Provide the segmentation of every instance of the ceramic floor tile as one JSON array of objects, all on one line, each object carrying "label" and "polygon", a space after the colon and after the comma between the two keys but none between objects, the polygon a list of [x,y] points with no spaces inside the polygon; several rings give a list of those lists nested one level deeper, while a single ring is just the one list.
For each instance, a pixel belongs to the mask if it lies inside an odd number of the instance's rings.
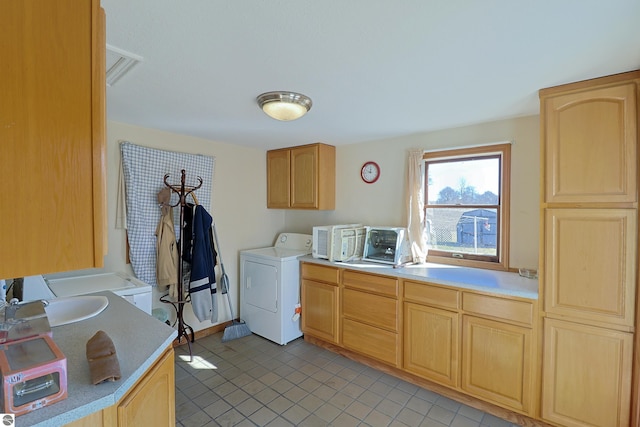
[{"label": "ceramic floor tile", "polygon": [[247,427],[328,427],[378,427],[516,427],[511,423],[407,382],[298,339],[283,346],[253,335],[221,343],[222,332],[199,340],[192,345],[194,360],[190,363],[188,349],[185,345],[176,349],[176,426],[181,427],[203,427],[224,426]]}]

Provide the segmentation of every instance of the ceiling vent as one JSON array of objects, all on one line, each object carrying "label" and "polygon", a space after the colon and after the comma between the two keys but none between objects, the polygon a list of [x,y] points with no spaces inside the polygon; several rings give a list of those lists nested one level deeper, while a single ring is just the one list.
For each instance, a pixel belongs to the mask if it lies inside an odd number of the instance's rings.
[{"label": "ceiling vent", "polygon": [[107,86],[111,87],[124,75],[138,63],[144,59],[140,56],[106,44],[106,82]]}]

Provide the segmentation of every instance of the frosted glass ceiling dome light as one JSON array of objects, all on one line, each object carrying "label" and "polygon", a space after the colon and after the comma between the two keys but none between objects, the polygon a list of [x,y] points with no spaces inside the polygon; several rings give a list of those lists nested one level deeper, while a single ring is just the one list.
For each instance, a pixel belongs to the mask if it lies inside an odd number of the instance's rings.
[{"label": "frosted glass ceiling dome light", "polygon": [[291,92],[277,91],[260,94],[257,98],[258,105],[269,116],[277,120],[285,121],[296,120],[304,115],[310,110],[312,103],[310,98],[302,94]]}]

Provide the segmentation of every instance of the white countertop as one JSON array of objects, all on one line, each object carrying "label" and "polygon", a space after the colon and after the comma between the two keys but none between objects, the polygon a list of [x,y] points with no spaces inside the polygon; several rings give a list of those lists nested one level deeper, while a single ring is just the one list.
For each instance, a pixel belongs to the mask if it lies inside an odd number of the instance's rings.
[{"label": "white countertop", "polygon": [[[122,298],[109,291],[93,293],[92,295],[105,295],[110,301],[106,309],[95,317],[75,323],[52,328],[53,340],[67,358],[68,397],[64,400],[15,418],[17,426],[47,426],[58,427],[115,404],[121,399],[172,343],[177,334],[175,330],[139,309]],[[114,343],[122,376],[120,380],[113,382],[106,382],[95,385],[91,383],[88,363],[86,357],[86,342],[99,330],[106,332]]]},{"label": "white countertop", "polygon": [[305,262],[309,262],[377,274],[381,274],[406,279],[421,281],[502,295],[520,297],[530,299],[538,299],[538,280],[522,277],[516,273],[430,263],[410,265],[395,269],[392,265],[362,261],[346,262],[330,262],[326,260],[306,256],[299,259]]}]

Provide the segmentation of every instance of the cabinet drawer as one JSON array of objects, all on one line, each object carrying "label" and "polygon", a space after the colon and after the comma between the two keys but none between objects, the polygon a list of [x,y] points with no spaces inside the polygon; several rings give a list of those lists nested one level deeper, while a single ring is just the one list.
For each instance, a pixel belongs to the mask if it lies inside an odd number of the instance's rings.
[{"label": "cabinet drawer", "polygon": [[348,270],[344,270],[343,281],[344,286],[373,292],[397,298],[398,294],[398,280],[394,278],[355,272]]},{"label": "cabinet drawer", "polygon": [[397,332],[397,321],[398,317],[397,300],[368,293],[344,288],[342,296],[342,308],[343,316],[369,324]]},{"label": "cabinet drawer", "polygon": [[302,263],[302,268],[301,270],[303,279],[304,278],[321,281],[333,284],[338,285],[339,281],[339,269],[331,267],[314,264],[306,263]]},{"label": "cabinet drawer", "polygon": [[463,296],[463,309],[468,312],[522,324],[532,326],[534,312],[533,307],[533,303],[522,301],[505,299],[496,297],[467,293],[465,292]]},{"label": "cabinet drawer", "polygon": [[343,343],[344,347],[358,352],[370,357],[398,366],[398,334],[367,325],[347,319],[343,319]]},{"label": "cabinet drawer", "polygon": [[404,298],[410,300],[421,303],[427,304],[431,306],[456,310],[460,308],[460,293],[458,290],[439,287],[417,282],[405,281],[404,284]]}]

